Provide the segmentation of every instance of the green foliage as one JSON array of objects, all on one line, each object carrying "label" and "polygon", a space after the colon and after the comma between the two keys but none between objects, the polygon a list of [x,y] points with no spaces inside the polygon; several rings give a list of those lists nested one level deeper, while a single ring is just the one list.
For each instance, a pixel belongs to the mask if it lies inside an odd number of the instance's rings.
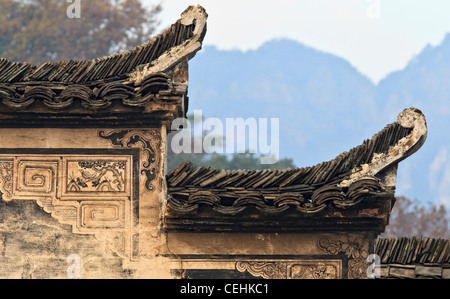
[{"label": "green foliage", "polygon": [[0,0],[0,57],[7,58],[13,61],[27,62],[38,65],[48,61],[79,59],[94,59],[132,48],[150,40],[157,23],[156,15],[160,12],[161,8],[158,4],[151,9],[144,8],[140,0],[107,0],[81,1],[80,13],[81,19],[67,17],[67,10],[71,3],[64,0],[31,0],[27,1],[7,0]]},{"label": "green foliage", "polygon": [[235,170],[240,169],[274,169],[295,168],[295,166],[292,159],[287,158],[281,159],[276,163],[272,164],[260,164],[260,157],[251,153],[235,154],[234,155],[228,156],[224,154],[213,154],[209,155],[201,154],[174,154],[168,155],[168,169],[170,170],[175,168],[185,161],[191,161],[195,166],[212,167],[210,168]]},{"label": "green foliage", "polygon": [[[183,153],[177,154],[173,153],[170,146],[172,137],[177,132],[173,132],[168,135],[168,142],[169,146],[167,156],[168,171],[169,170],[176,168],[183,162],[188,161],[192,162],[196,166],[209,167],[219,169],[235,170],[240,169],[273,169],[296,168],[293,162],[293,159],[287,158],[281,159],[273,164],[260,164],[260,157],[252,153],[236,153],[231,155],[219,154],[204,154],[206,153],[192,154]],[[186,116],[191,125],[193,131],[194,118],[194,114],[192,113]],[[191,145],[195,144],[193,138],[191,141]],[[202,121],[206,118],[202,115]]]}]

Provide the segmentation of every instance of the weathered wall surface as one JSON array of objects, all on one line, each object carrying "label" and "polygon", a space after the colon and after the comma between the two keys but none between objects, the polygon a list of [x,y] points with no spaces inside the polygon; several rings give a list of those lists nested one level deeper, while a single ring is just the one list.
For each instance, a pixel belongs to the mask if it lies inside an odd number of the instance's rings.
[{"label": "weathered wall surface", "polygon": [[355,279],[367,278],[366,272],[367,264],[366,259],[373,247],[373,234],[336,232],[334,233],[269,233],[265,234],[255,233],[170,233],[167,237],[167,245],[171,254],[175,256],[171,272],[181,278],[250,278],[283,279],[336,279],[351,278]]},{"label": "weathered wall surface", "polygon": [[70,225],[60,224],[33,201],[8,202],[0,201],[0,278],[22,279],[68,278],[67,271],[74,268],[76,261],[72,260],[67,261],[68,257],[76,253],[80,258],[80,272],[81,278],[126,278],[134,276],[132,271],[122,269],[122,259],[113,253],[104,242],[99,241],[92,235],[81,235],[73,234]]},{"label": "weathered wall surface", "polygon": [[114,278],[167,277],[169,272],[156,265],[162,261],[154,258],[165,241],[161,233],[161,206],[164,197],[162,191],[165,139],[164,127],[144,129],[51,129],[0,129],[0,189],[2,197],[0,201],[0,278],[67,278],[67,268],[74,269],[78,260],[68,259],[72,254],[79,258],[80,278]]},{"label": "weathered wall surface", "polygon": [[79,257],[79,278],[243,278],[365,278],[367,266],[366,258],[373,248],[374,234],[363,229],[350,232],[335,229],[329,232],[267,233],[248,232],[212,233],[164,232],[162,225],[167,197],[164,180],[164,162],[166,142],[165,127],[145,129],[66,129],[2,129],[0,133],[0,189],[2,196],[0,203],[0,278],[73,278],[67,271],[76,269],[77,260],[66,260],[71,256]]}]

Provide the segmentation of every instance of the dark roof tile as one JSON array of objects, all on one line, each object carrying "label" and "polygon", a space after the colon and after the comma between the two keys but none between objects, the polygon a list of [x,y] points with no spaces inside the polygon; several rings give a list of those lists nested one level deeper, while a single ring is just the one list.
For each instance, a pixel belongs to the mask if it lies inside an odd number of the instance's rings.
[{"label": "dark roof tile", "polygon": [[[75,102],[81,102],[83,107],[95,111],[109,107],[112,101],[120,100],[123,105],[133,107],[141,107],[154,98],[158,93],[170,90],[171,94],[179,94],[181,90],[187,91],[177,86],[178,83],[163,72],[168,72],[182,61],[192,58],[200,48],[206,29],[206,22],[207,14],[201,6],[191,6],[184,12],[179,20],[165,31],[155,37],[147,43],[125,52],[91,60],[47,62],[37,67],[23,62],[12,62],[4,58],[0,59],[0,106],[3,112],[9,113],[11,108],[14,113],[23,111],[28,112],[36,100],[46,107],[53,109],[62,109],[67,108]],[[25,93],[24,86],[41,86],[41,89],[36,89],[31,93]],[[76,96],[67,100],[70,95]],[[96,90],[104,91],[97,94]],[[30,95],[39,95],[34,98]],[[81,90],[75,92],[74,88]],[[92,91],[87,92],[86,87]],[[104,92],[109,93],[106,97]]]},{"label": "dark roof tile", "polygon": [[[242,212],[241,207],[256,207],[262,212],[270,214],[278,213],[290,206],[302,212],[311,213],[322,211],[326,206],[332,205],[342,208],[355,205],[365,199],[383,192],[391,192],[395,186],[390,186],[386,189],[382,177],[376,177],[382,170],[396,164],[419,148],[426,138],[426,127],[423,114],[414,108],[403,111],[400,115],[398,121],[388,125],[369,140],[365,140],[361,145],[339,155],[335,159],[321,163],[311,167],[291,169],[237,170],[229,171],[204,167],[195,167],[189,162],[182,163],[179,167],[167,174],[168,191],[170,195],[168,202],[168,213],[173,208],[178,212],[182,212],[184,207],[188,207],[189,212],[196,212],[192,205],[198,207],[208,203],[217,211],[225,211],[228,216],[234,211]],[[195,198],[184,194],[199,194],[203,196],[207,194],[214,194],[215,198],[214,203],[206,201],[196,202]],[[407,114],[406,119],[414,118],[416,123],[411,126],[406,124],[402,119],[402,114]],[[399,142],[404,138],[410,138],[410,142]],[[238,210],[225,207],[239,205]],[[184,187],[183,198],[177,198]],[[398,150],[390,151],[392,146],[398,146]],[[228,190],[224,196],[222,189]],[[390,155],[399,155],[394,157]]]}]

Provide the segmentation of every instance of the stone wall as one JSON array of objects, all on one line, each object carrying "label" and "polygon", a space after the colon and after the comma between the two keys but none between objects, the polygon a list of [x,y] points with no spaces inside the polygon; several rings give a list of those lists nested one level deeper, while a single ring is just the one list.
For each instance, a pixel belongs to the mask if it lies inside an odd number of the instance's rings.
[{"label": "stone wall", "polygon": [[0,200],[0,278],[25,279],[68,278],[67,271],[75,266],[76,260],[67,261],[68,257],[74,254],[80,257],[80,272],[81,278],[126,278],[132,276],[134,272],[122,269],[123,260],[111,251],[105,243],[98,240],[92,235],[81,235],[73,234],[70,225],[60,224],[33,201],[5,202]]},{"label": "stone wall", "polygon": [[367,264],[366,259],[373,249],[374,235],[365,233],[358,233],[336,232],[334,233],[236,233],[169,233],[167,241],[167,247],[173,258],[172,267],[172,274],[181,278],[249,278],[282,279],[355,279],[367,278]]},{"label": "stone wall", "polygon": [[[164,271],[153,265],[159,248],[164,241],[161,231],[161,208],[164,196],[162,192],[164,169],[165,128],[161,127],[145,129],[79,129],[57,128],[27,129],[0,129],[0,189],[2,196],[0,203],[0,278],[67,278],[67,269],[74,269],[79,264],[81,278],[131,278],[168,276],[169,271]],[[148,269],[159,269],[156,272]]]}]

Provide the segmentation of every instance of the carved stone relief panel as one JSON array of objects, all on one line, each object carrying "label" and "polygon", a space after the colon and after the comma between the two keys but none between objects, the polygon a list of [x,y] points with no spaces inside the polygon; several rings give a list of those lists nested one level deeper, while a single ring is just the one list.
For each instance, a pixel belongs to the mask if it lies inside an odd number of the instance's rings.
[{"label": "carved stone relief panel", "polygon": [[236,269],[240,272],[244,272],[246,271],[253,275],[253,276],[268,279],[287,279],[287,262],[271,261],[237,261],[236,264]]},{"label": "carved stone relief panel", "polygon": [[0,184],[1,198],[6,201],[21,200],[34,200],[49,214],[63,224],[71,225],[73,233],[82,234],[94,234],[98,238],[102,238],[116,245],[115,251],[130,258],[138,254],[139,232],[139,198],[143,190],[149,192],[155,191],[155,180],[160,170],[160,145],[161,141],[160,130],[155,128],[143,130],[101,130],[97,132],[95,148],[71,148],[69,143],[67,148],[28,148],[0,149]]},{"label": "carved stone relief panel", "polygon": [[[3,206],[12,207],[8,210],[11,215],[25,221],[17,222],[25,228],[19,233],[14,232],[14,236],[26,242],[33,237],[28,248],[23,247],[23,255],[37,260],[52,259],[53,255],[40,256],[34,252],[42,252],[44,247],[56,255],[79,254],[87,263],[91,263],[89,252],[83,257],[79,248],[92,247],[98,248],[95,259],[101,260],[108,257],[113,257],[119,267],[132,273],[142,260],[146,260],[156,252],[164,241],[159,239],[160,225],[160,205],[163,198],[160,192],[162,184],[162,140],[165,136],[163,127],[143,129],[102,129],[90,128],[32,128],[2,129],[0,144],[0,201],[4,201]],[[53,236],[42,240],[34,229],[27,232],[28,223],[34,227],[42,228],[43,236]],[[20,264],[20,253],[4,263]],[[1,231],[0,233],[0,252],[7,250],[17,252],[18,245],[11,249],[3,249]],[[56,231],[64,232],[67,239],[58,238]],[[50,224],[44,228],[40,225],[40,221]],[[61,260],[64,267],[66,263],[63,255]],[[117,133],[117,140],[111,137]],[[48,249],[48,242],[53,249]]]},{"label": "carved stone relief panel", "polygon": [[1,169],[0,184],[4,200],[35,200],[57,219],[63,223],[72,224],[74,233],[92,233],[89,229],[108,229],[112,228],[125,229],[130,227],[129,223],[131,215],[129,215],[132,200],[132,156],[66,155],[54,155],[48,154],[44,156],[17,155],[14,157],[0,158],[0,165]]},{"label": "carved stone relief panel", "polygon": [[64,165],[66,168],[66,180],[63,186],[65,189],[65,194],[75,194],[79,193],[94,194],[98,192],[110,192],[112,193],[125,192],[129,187],[125,179],[129,172],[127,162],[126,160],[114,160],[96,159],[83,161],[77,160],[67,161]]},{"label": "carved stone relief panel", "polygon": [[338,279],[342,278],[342,260],[337,260],[312,259],[310,260],[301,260],[279,261],[242,261],[236,262],[236,270],[243,272],[247,271],[254,276],[267,279]]},{"label": "carved stone relief panel", "polygon": [[16,157],[14,165],[16,177],[14,192],[15,197],[44,196],[55,196],[56,192],[56,185],[58,173],[58,168],[59,160],[54,158],[49,159],[45,157],[40,158],[30,157],[25,157],[18,159]]},{"label": "carved stone relief panel", "polygon": [[369,254],[369,239],[362,235],[356,235],[340,233],[342,234],[336,234],[324,236],[318,241],[318,247],[327,254],[334,255],[341,253],[345,253],[348,258],[348,278],[353,279],[358,279],[367,278],[367,272],[368,264],[366,260]]},{"label": "carved stone relief panel", "polygon": [[85,197],[102,197],[108,194],[112,197],[131,196],[132,179],[130,178],[131,170],[131,159],[113,158],[115,159],[100,157],[93,158],[87,157],[84,159],[79,157],[74,159],[65,157],[63,163],[63,170],[64,180],[62,193],[62,197],[70,197],[83,195]]},{"label": "carved stone relief panel", "polygon": [[80,228],[96,228],[100,229],[115,228],[126,228],[125,201],[115,201],[103,202],[83,201],[80,205]]}]

